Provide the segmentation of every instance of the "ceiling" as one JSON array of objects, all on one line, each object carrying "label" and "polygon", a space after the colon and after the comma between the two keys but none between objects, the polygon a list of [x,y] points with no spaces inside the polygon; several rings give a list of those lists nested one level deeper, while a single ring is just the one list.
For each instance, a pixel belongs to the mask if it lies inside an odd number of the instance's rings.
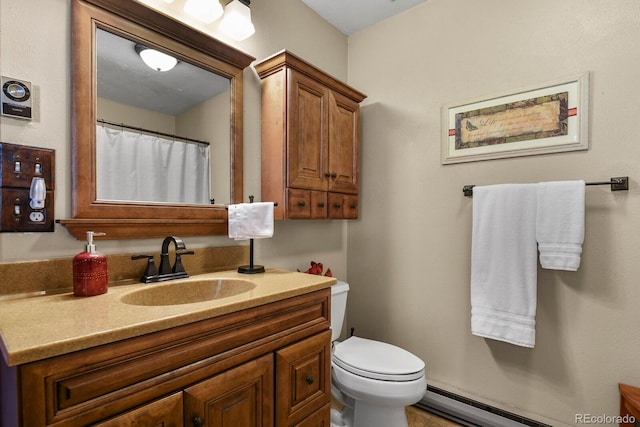
[{"label": "ceiling", "polygon": [[169,115],[176,116],[228,89],[231,83],[228,79],[181,61],[169,72],[160,72],[153,70],[145,65],[134,49],[135,43],[112,33],[99,29],[96,34],[97,58],[97,95],[117,102]]},{"label": "ceiling", "polygon": [[398,14],[428,0],[302,0],[303,2],[326,20],[345,34],[350,35],[376,23]]},{"label": "ceiling", "polygon": [[[103,31],[97,36],[98,88],[98,95],[126,104],[160,112],[175,116],[226,89],[229,83],[228,79],[220,78],[220,84],[211,82],[213,74],[181,61],[172,72],[160,73],[146,67],[135,52],[133,42]],[[345,34],[349,35],[429,0],[300,0]],[[123,72],[128,76],[123,80]],[[185,86],[185,82],[191,83]]]}]

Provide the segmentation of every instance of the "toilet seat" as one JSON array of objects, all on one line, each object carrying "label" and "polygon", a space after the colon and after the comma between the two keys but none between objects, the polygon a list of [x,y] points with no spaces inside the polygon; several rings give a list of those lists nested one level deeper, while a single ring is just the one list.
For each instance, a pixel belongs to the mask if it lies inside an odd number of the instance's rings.
[{"label": "toilet seat", "polygon": [[332,357],[333,363],[354,374],[371,379],[400,382],[416,380],[424,376],[425,365],[423,361],[411,353],[399,347],[387,343],[356,337],[351,337],[336,345]]}]

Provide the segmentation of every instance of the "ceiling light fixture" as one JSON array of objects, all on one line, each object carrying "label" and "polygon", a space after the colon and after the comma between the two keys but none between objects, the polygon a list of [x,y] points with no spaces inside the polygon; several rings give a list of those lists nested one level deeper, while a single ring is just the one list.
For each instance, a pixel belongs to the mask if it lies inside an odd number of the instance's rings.
[{"label": "ceiling light fixture", "polygon": [[137,43],[134,48],[145,64],[152,69],[161,72],[168,71],[174,68],[178,62],[176,58],[159,51],[147,47]]},{"label": "ceiling light fixture", "polygon": [[250,0],[233,0],[225,6],[224,17],[220,25],[220,29],[233,38],[238,41],[243,40],[254,34],[255,29],[251,19]]},{"label": "ceiling light fixture", "polygon": [[223,14],[223,9],[218,0],[187,0],[184,7],[184,10],[187,14],[200,21],[208,24],[213,22]]}]

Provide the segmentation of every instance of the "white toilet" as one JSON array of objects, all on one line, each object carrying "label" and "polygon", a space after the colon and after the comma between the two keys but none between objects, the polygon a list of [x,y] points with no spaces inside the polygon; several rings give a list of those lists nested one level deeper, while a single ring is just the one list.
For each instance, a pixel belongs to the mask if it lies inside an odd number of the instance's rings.
[{"label": "white toilet", "polygon": [[346,308],[347,294],[350,288],[347,283],[339,281],[332,287],[331,316],[332,340],[334,344],[332,355],[332,393],[335,399],[344,405],[344,409],[341,413],[336,409],[331,410],[331,427],[408,427],[405,411],[405,406],[414,404],[422,398],[426,390],[425,365],[422,360],[404,349],[385,343],[353,336],[342,342],[337,342],[341,332]]}]

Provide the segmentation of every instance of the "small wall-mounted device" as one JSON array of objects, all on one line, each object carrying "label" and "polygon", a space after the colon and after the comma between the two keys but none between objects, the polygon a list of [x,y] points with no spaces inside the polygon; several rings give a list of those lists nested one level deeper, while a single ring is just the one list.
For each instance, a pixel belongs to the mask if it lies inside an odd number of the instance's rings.
[{"label": "small wall-mounted device", "polygon": [[39,148],[0,142],[0,211],[1,215],[0,232],[34,232],[39,231],[50,232],[54,231],[54,166],[55,150]]},{"label": "small wall-mounted device", "polygon": [[30,82],[9,77],[1,76],[1,81],[2,90],[1,95],[2,115],[7,116],[30,120],[32,119],[32,91]]}]

